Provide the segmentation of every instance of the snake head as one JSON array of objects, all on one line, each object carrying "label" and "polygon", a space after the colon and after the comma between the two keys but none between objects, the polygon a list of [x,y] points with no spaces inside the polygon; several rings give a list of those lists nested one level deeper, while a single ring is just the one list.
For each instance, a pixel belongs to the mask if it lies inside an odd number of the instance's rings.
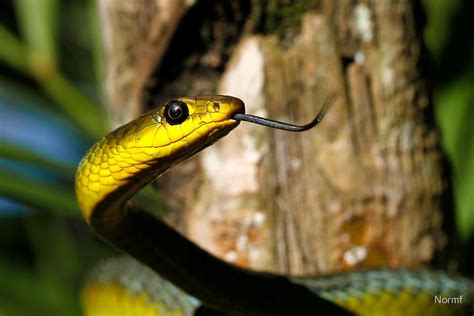
[{"label": "snake head", "polygon": [[169,105],[175,102],[180,102],[185,103],[189,111],[189,116],[196,115],[210,115],[213,120],[217,121],[230,119],[237,113],[244,113],[245,109],[243,101],[236,97],[220,95],[211,95],[213,96],[186,97],[179,98],[168,102],[162,109],[169,108]]},{"label": "snake head", "polygon": [[192,98],[184,97],[171,100],[151,111],[111,132],[92,147],[83,159],[78,169],[76,180],[76,192],[81,209],[86,219],[90,220],[94,209],[120,205],[138,190],[159,175],[180,162],[193,156],[200,151],[211,145],[234,129],[241,122],[233,119],[235,113],[244,113],[244,104],[240,99],[228,96],[204,96]]},{"label": "snake head", "polygon": [[166,135],[160,135],[162,141],[167,142],[169,139],[169,144],[176,148],[185,148],[187,152],[194,147],[199,147],[200,151],[228,133],[240,123],[232,118],[238,113],[244,113],[245,109],[243,101],[235,97],[218,95],[212,96],[188,97],[183,97],[171,100],[159,107],[151,113],[154,120],[161,125]]}]

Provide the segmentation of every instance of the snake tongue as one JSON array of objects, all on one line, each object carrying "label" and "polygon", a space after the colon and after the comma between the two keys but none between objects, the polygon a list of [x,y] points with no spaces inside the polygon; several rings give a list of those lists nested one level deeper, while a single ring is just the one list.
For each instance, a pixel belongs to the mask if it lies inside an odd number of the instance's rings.
[{"label": "snake tongue", "polygon": [[337,98],[337,94],[334,93],[327,98],[324,103],[321,109],[314,119],[310,122],[304,125],[299,125],[291,124],[283,122],[248,114],[236,112],[231,116],[233,120],[240,121],[244,121],[259,125],[282,130],[293,132],[300,132],[308,130],[314,127],[320,123],[329,109]]}]

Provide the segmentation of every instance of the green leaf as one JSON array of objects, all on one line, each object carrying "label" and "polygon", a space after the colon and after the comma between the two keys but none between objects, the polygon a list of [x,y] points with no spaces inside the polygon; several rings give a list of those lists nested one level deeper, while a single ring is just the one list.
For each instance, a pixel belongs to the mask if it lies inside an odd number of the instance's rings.
[{"label": "green leaf", "polygon": [[103,78],[105,78],[105,66],[104,59],[105,53],[103,45],[103,40],[101,32],[102,26],[101,28],[100,22],[98,8],[97,9],[98,2],[94,0],[89,0],[88,3],[89,29],[91,35],[92,49],[94,63],[94,67],[96,78],[96,84],[101,95],[101,99],[105,99],[104,92],[104,82]]},{"label": "green leaf", "polygon": [[43,89],[46,93],[73,122],[82,129],[84,133],[94,139],[98,138],[105,134],[108,125],[106,116],[104,112],[100,110],[99,106],[90,101],[85,95],[76,88],[65,78],[61,74],[57,73],[55,75],[47,80],[40,82]]},{"label": "green leaf", "polygon": [[[105,110],[92,102],[56,69],[56,61],[42,53],[38,55],[34,52],[26,50],[22,44],[7,30],[0,26],[0,59],[16,69],[29,74],[35,78],[38,82],[47,96],[56,102],[59,109],[70,118],[72,122],[78,126],[82,131],[92,139],[96,139],[104,134],[108,128],[108,120]],[[23,0],[18,3],[28,2],[33,0]],[[30,57],[25,62],[25,54]]]},{"label": "green leaf", "polygon": [[28,70],[28,65],[27,50],[23,43],[22,43],[2,25],[0,25],[0,61],[1,61],[10,66],[21,72],[26,73]]},{"label": "green leaf", "polygon": [[30,269],[17,263],[9,262],[0,257],[0,278],[1,282],[0,295],[0,303],[2,315],[79,315],[79,303],[75,289],[71,286],[66,287],[35,273]]},{"label": "green leaf", "polygon": [[29,238],[30,243],[35,251],[35,264],[39,273],[41,273],[45,278],[53,280],[66,286],[79,276],[79,255],[77,247],[70,230],[65,224],[64,220],[54,215],[41,213],[30,216],[24,218],[25,228],[26,233]]},{"label": "green leaf", "polygon": [[33,109],[41,112],[52,118],[59,118],[64,119],[64,116],[55,109],[54,103],[51,102],[35,87],[30,86],[11,79],[5,76],[0,75],[0,97],[4,99],[7,103],[11,103],[15,106],[18,106],[27,110]]},{"label": "green leaf", "polygon": [[73,190],[73,186],[69,187],[47,183],[19,175],[9,171],[0,169],[0,195],[8,197],[12,199],[41,210],[67,215],[80,216],[79,210]]},{"label": "green leaf", "polygon": [[65,165],[58,162],[50,159],[40,154],[31,151],[22,147],[9,143],[5,142],[0,139],[0,157],[15,161],[29,164],[52,172],[72,182],[74,178],[75,171],[75,167],[69,165]]},{"label": "green leaf", "polygon": [[443,145],[452,163],[454,171],[453,183],[454,187],[454,194],[456,205],[456,221],[461,236],[467,240],[469,237],[474,235],[474,197],[472,193],[474,190],[474,137],[474,126],[472,123],[472,118],[474,114],[474,109],[472,106],[474,99],[474,93],[471,87],[472,85],[469,75],[454,80],[454,81],[440,89],[435,93],[436,107],[436,117],[441,130]]},{"label": "green leaf", "polygon": [[57,43],[58,7],[58,0],[16,0],[14,3],[20,28],[25,41],[28,47],[30,66],[35,74],[39,77],[47,76],[55,71],[57,64],[57,58],[56,47]]}]

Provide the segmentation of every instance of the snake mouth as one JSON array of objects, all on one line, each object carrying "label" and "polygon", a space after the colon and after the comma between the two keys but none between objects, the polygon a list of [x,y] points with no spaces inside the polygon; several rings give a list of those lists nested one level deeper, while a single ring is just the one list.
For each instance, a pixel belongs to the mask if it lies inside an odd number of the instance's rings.
[{"label": "snake mouth", "polygon": [[237,98],[232,98],[230,105],[231,110],[229,112],[229,117],[230,119],[234,119],[235,115],[240,114],[245,114],[245,105],[243,101]]},{"label": "snake mouth", "polygon": [[[245,116],[245,108],[241,108],[243,109],[236,109],[230,116],[231,119],[240,120],[238,119],[239,115],[244,114]],[[233,118],[237,116],[237,119]]]}]

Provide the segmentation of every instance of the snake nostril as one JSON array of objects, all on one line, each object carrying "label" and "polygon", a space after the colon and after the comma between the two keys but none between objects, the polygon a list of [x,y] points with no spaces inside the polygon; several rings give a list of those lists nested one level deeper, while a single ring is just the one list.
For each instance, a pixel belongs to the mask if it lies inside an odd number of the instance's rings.
[{"label": "snake nostril", "polygon": [[216,102],[214,102],[213,108],[215,112],[219,112],[220,110],[220,104]]}]

